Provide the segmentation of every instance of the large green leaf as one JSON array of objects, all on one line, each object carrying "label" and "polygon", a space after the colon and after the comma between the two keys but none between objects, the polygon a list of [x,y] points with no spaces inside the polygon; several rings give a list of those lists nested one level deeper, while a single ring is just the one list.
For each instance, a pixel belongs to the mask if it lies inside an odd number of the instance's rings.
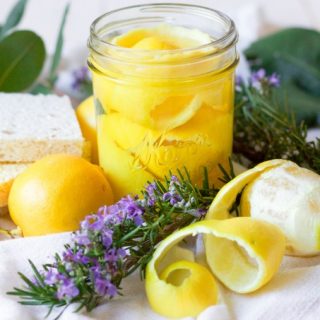
[{"label": "large green leaf", "polygon": [[23,16],[27,1],[28,0],[19,0],[14,7],[13,7],[8,16],[0,31],[0,40],[3,39],[7,32],[11,30],[13,28],[18,25],[18,24],[21,20],[22,16]]},{"label": "large green leaf", "polygon": [[314,30],[299,28],[289,28],[276,33],[261,39],[253,43],[245,52],[246,57],[250,62],[253,69],[263,67],[270,73],[275,72],[280,75],[283,85],[277,92],[279,100],[282,105],[288,104],[288,106],[296,112],[298,121],[305,120],[310,124],[314,124],[318,113],[320,113],[320,33]]},{"label": "large green leaf", "polygon": [[41,38],[33,32],[29,31],[15,31],[0,42],[0,91],[11,92],[17,92],[25,90],[34,82],[41,72],[45,59],[46,53],[44,44]]}]

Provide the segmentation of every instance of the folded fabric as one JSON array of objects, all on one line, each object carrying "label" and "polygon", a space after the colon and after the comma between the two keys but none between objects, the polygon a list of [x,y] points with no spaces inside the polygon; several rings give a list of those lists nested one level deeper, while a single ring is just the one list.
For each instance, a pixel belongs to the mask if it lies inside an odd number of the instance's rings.
[{"label": "folded fabric", "polygon": [[[320,275],[320,257],[302,258],[285,257],[281,269],[272,281],[256,293],[241,295],[235,294],[220,286],[220,301],[218,305],[210,307],[199,315],[196,320],[280,320],[310,320],[317,319],[320,311],[320,292],[318,282]],[[17,298],[5,293],[15,287],[21,287],[22,283],[17,273],[18,271],[31,276],[31,270],[27,260],[30,259],[38,266],[45,262],[49,262],[53,254],[62,250],[64,244],[70,240],[70,234],[58,234],[50,236],[36,237],[4,241],[0,241],[0,310],[1,320],[15,320],[19,319],[30,320],[44,319],[47,311],[47,307],[26,307],[17,303]],[[90,313],[84,311],[80,313],[74,313],[75,306],[71,306],[62,314],[61,320],[105,320],[109,319],[124,320],[161,320],[165,319],[152,311],[145,296],[144,285],[137,273],[123,281],[123,296],[107,302],[98,307]],[[193,318],[186,318],[183,320],[193,320]],[[58,315],[60,310],[53,314]]]}]

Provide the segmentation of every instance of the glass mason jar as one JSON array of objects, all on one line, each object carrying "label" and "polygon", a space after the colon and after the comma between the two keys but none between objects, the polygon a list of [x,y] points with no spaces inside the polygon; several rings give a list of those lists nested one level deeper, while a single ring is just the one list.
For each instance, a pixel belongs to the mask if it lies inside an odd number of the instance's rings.
[{"label": "glass mason jar", "polygon": [[127,194],[137,194],[147,182],[156,178],[161,179],[170,172],[187,169],[194,183],[201,183],[203,175],[203,168],[206,167],[213,182],[217,179],[218,164],[226,164],[232,150],[233,115],[234,95],[234,71],[238,61],[236,48],[237,34],[233,21],[223,13],[200,6],[181,4],[151,4],[127,7],[107,13],[95,20],[92,25],[89,41],[90,54],[87,62],[92,72],[96,111],[99,161],[112,187],[117,199]]}]

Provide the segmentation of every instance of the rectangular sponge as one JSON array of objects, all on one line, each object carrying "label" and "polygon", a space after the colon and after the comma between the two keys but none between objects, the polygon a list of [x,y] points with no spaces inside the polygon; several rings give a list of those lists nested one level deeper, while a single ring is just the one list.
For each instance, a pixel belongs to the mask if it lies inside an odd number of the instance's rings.
[{"label": "rectangular sponge", "polygon": [[60,97],[53,95],[8,94],[4,93],[0,93],[0,163],[27,163],[35,161],[48,154],[65,153],[83,156],[83,152],[85,144],[74,110],[68,97]]}]

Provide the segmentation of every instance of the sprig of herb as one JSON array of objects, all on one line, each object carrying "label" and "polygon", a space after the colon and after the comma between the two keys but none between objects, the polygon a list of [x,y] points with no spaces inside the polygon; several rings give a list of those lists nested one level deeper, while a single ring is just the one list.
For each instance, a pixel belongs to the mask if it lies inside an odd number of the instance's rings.
[{"label": "sprig of herb", "polygon": [[285,111],[277,105],[277,101],[274,95],[273,87],[280,86],[279,78],[274,74],[270,77],[267,76],[265,71],[262,69],[252,74],[248,82],[238,78],[236,89],[235,123],[234,132],[234,143],[233,150],[236,155],[242,155],[250,161],[249,166],[252,166],[266,160],[277,158],[287,159],[293,161],[302,166],[307,167],[320,174],[320,140],[309,142],[307,140],[307,126],[302,122],[298,126],[295,117],[293,113],[289,111],[289,106]]},{"label": "sprig of herb", "polygon": [[[49,315],[54,308],[67,307],[72,304],[77,303],[76,311],[83,309],[90,311],[106,299],[110,299],[121,293],[121,283],[123,279],[138,269],[143,278],[145,267],[151,258],[157,244],[173,232],[203,218],[208,208],[218,191],[209,183],[207,171],[205,169],[202,187],[195,186],[191,181],[187,170],[177,176],[172,174],[163,181],[158,180],[147,184],[140,197],[126,196],[113,205],[100,208],[97,213],[88,215],[81,223],[80,229],[72,235],[72,241],[66,245],[61,255],[56,254],[52,263],[46,264],[39,269],[29,260],[34,275],[31,279],[19,272],[19,274],[24,283],[24,288],[16,288],[7,294],[18,296],[22,305],[48,305]],[[230,170],[231,176],[224,169],[224,179],[233,179],[233,170]]]},{"label": "sprig of herb", "polygon": [[27,0],[19,0],[13,7],[9,13],[3,25],[1,26],[0,31],[0,41],[10,32],[11,32],[13,28],[17,26],[21,20],[23,16],[27,2]]}]

